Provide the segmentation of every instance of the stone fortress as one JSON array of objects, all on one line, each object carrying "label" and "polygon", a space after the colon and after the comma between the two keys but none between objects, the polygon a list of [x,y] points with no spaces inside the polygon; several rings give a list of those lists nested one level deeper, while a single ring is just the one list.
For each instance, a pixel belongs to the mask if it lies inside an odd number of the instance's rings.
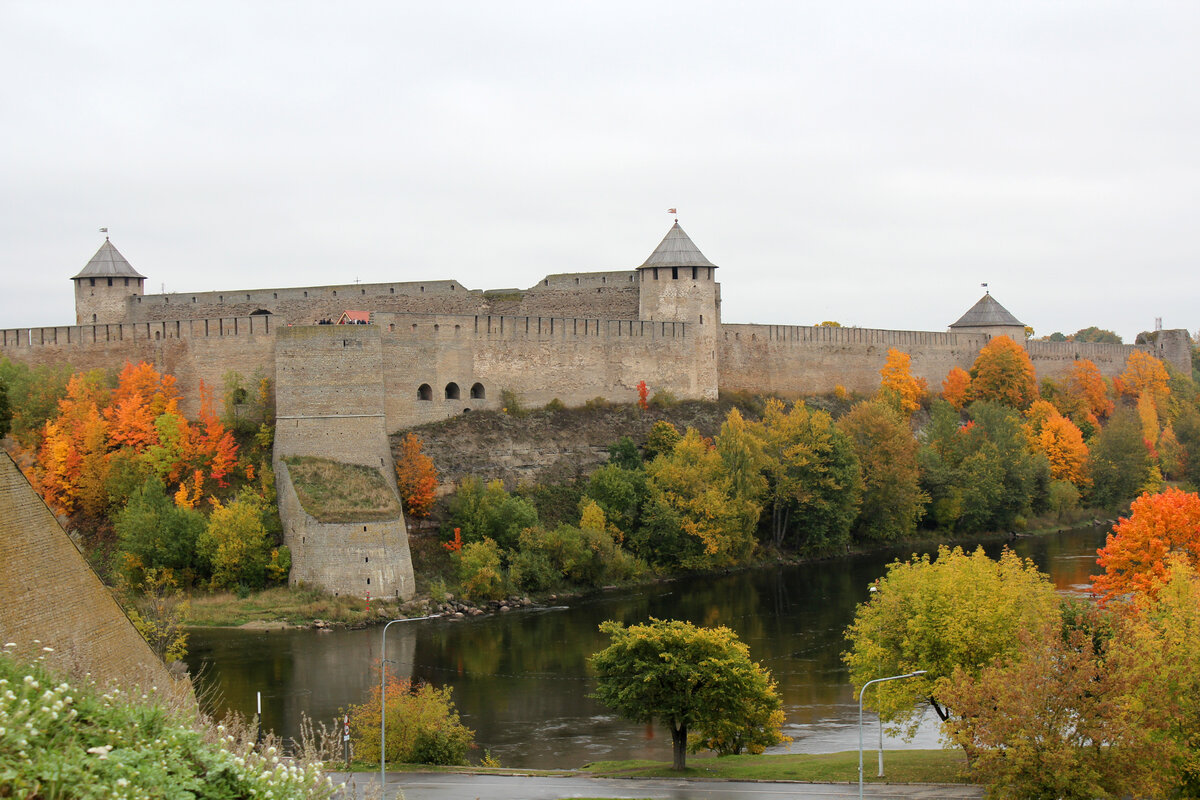
[{"label": "stone fortress", "polygon": [[[528,289],[472,290],[450,280],[145,295],[145,280],[108,240],[74,278],[76,325],[0,331],[0,355],[25,363],[68,362],[77,369],[120,366],[126,361],[146,360],[177,377],[189,411],[197,409],[200,382],[219,388],[230,369],[248,376],[260,370],[275,380],[277,421],[274,457],[286,540],[293,553],[292,581],[316,583],[338,592],[407,597],[415,590],[403,520],[329,526],[318,522],[300,507],[282,459],[289,456],[318,456],[380,469],[392,485],[388,433],[470,411],[501,409],[503,392],[530,407],[556,400],[578,406],[594,398],[631,403],[641,380],[680,399],[715,399],[722,390],[797,396],[835,391],[873,392],[890,347],[910,354],[913,372],[935,389],[953,366],[969,369],[988,339],[1003,334],[1026,346],[1040,377],[1062,375],[1077,358],[1091,359],[1106,376],[1119,374],[1133,351],[1147,351],[1191,375],[1190,338],[1185,329],[1160,331],[1154,344],[1134,345],[1026,341],[1024,325],[987,293],[945,332],[723,323],[716,269],[676,222],[646,260],[633,270],[550,274]],[[368,320],[368,325],[317,324],[345,318]]]}]

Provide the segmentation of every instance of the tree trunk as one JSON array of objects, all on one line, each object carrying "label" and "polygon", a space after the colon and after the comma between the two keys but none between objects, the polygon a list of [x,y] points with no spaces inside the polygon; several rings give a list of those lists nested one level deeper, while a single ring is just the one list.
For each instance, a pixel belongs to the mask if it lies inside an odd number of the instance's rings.
[{"label": "tree trunk", "polygon": [[687,727],[686,723],[675,723],[671,726],[673,749],[673,770],[678,771],[683,771],[686,767],[685,761],[686,757],[687,735]]}]

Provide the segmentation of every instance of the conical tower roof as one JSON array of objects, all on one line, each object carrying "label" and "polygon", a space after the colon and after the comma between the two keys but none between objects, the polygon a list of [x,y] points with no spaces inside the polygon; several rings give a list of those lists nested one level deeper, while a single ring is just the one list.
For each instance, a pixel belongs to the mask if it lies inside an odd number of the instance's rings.
[{"label": "conical tower roof", "polygon": [[107,238],[82,271],[72,278],[72,280],[83,278],[106,277],[121,277],[146,278],[135,270]]},{"label": "conical tower roof", "polygon": [[1018,320],[989,294],[986,294],[975,304],[957,321],[949,326],[951,328],[972,327],[1019,326],[1024,327],[1024,323]]},{"label": "conical tower roof", "polygon": [[661,267],[717,267],[703,255],[681,227],[676,220],[661,242],[640,268]]}]

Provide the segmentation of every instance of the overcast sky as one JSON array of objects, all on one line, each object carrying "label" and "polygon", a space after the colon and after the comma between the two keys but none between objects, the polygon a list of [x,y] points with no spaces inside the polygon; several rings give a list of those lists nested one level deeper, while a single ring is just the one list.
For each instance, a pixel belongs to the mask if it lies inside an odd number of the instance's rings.
[{"label": "overcast sky", "polygon": [[0,293],[0,328],[73,322],[71,278],[102,243],[101,225],[154,292],[453,278],[472,288],[530,287],[546,273],[636,268],[662,239],[677,206],[681,225],[719,269],[725,321],[808,325],[827,319],[864,327],[943,330],[980,297],[980,283],[1038,335],[1097,325],[1131,338],[1162,316],[1164,327],[1200,328],[1200,4],[1192,2],[830,2],[814,3],[326,2],[0,2],[0,228],[7,289]]}]

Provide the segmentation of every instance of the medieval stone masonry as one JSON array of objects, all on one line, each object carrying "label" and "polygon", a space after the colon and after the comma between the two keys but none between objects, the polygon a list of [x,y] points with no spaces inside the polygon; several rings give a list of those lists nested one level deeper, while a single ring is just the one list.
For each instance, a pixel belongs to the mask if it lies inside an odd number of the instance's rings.
[{"label": "medieval stone masonry", "polygon": [[[1060,375],[1078,358],[1089,358],[1108,376],[1119,374],[1132,351],[1146,350],[1191,374],[1190,340],[1185,330],[1161,331],[1155,344],[1125,345],[1025,342],[1024,325],[987,294],[945,332],[723,323],[716,269],[676,222],[646,260],[634,270],[550,275],[527,289],[470,290],[453,280],[146,295],[144,280],[108,240],[75,278],[76,326],[0,330],[0,355],[29,364],[66,362],[78,369],[118,366],[143,359],[178,378],[188,412],[198,408],[200,382],[219,388],[227,371],[273,376],[277,393],[276,466],[287,455],[314,455],[375,466],[391,477],[387,433],[471,411],[500,408],[505,391],[528,407],[555,400],[577,406],[595,398],[632,403],[639,380],[682,399],[715,399],[720,390],[798,396],[844,390],[873,392],[890,347],[910,354],[913,372],[936,388],[954,365],[969,370],[982,346],[993,336],[1007,335],[1026,346],[1040,377]],[[380,530],[371,553],[355,555],[363,569],[335,568],[337,540],[315,548],[309,542],[346,533],[294,533],[315,524],[283,509],[290,487],[281,485],[281,512],[288,535],[304,538],[294,550],[293,572],[335,590],[364,594],[370,577],[373,595],[411,596],[412,574],[402,519],[395,523],[399,536]]]}]

